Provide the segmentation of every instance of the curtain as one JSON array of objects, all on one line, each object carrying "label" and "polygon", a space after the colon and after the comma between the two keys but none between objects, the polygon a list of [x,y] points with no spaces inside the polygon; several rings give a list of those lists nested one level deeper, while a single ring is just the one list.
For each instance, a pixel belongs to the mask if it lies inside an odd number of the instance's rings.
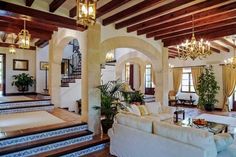
[{"label": "curtain", "polygon": [[177,94],[181,83],[182,77],[182,73],[183,69],[181,68],[173,68],[173,89],[176,93]]},{"label": "curtain", "polygon": [[139,90],[141,86],[141,79],[142,81],[141,76],[142,78],[141,73],[141,67],[142,66],[138,65],[139,73],[139,79],[138,77],[139,81]]},{"label": "curtain", "polygon": [[155,71],[153,67],[152,68],[152,81],[154,85],[155,86],[156,86],[156,82]]},{"label": "curtain", "polygon": [[229,97],[233,94],[235,86],[236,81],[235,76],[236,78],[236,74],[235,69],[233,69],[227,66],[222,66],[222,71],[223,87],[223,91],[224,97],[223,106],[222,110],[227,111],[229,111],[228,104],[228,97]]},{"label": "curtain", "polygon": [[193,84],[196,94],[198,95],[197,87],[199,79],[200,76],[203,71],[203,67],[192,67],[191,70],[193,82]]}]

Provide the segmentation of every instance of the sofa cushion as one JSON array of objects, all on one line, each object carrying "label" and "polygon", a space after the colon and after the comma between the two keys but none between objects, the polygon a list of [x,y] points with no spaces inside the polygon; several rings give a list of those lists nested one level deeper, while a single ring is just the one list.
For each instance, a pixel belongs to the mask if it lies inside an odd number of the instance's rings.
[{"label": "sofa cushion", "polygon": [[214,139],[216,144],[217,152],[223,151],[224,150],[228,148],[228,146],[232,144],[233,143],[233,139],[231,135],[227,133],[223,133],[215,135],[214,134]]},{"label": "sofa cushion", "polygon": [[142,105],[138,106],[141,114],[142,116],[149,115],[149,113],[146,106],[145,105]]},{"label": "sofa cushion", "polygon": [[136,105],[131,105],[132,113],[137,115],[140,116],[141,116],[141,114],[138,106]]},{"label": "sofa cushion", "polygon": [[120,113],[116,115],[116,119],[118,124],[121,124],[127,126],[143,131],[150,133],[152,133],[152,121],[141,117],[136,116],[129,114],[124,114]]},{"label": "sofa cushion", "polygon": [[149,102],[151,103],[146,103],[147,108],[149,113],[153,114],[157,114],[162,112],[162,110],[160,102]]},{"label": "sofa cushion", "polygon": [[169,138],[175,140],[188,144],[190,144],[203,149],[206,151],[207,155],[207,157],[216,157],[217,153],[216,147],[213,134],[207,131],[199,129],[194,128],[182,127],[173,124],[169,124],[164,122],[153,122],[153,128],[154,134],[155,134]]}]

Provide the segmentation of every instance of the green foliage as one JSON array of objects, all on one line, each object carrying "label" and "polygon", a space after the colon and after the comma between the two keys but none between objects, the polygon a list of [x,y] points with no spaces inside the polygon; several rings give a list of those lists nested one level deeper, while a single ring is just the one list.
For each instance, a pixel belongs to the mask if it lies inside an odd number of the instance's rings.
[{"label": "green foliage", "polygon": [[206,105],[215,105],[216,101],[217,103],[218,101],[216,98],[216,94],[219,92],[217,91],[221,88],[218,85],[218,83],[215,78],[212,65],[211,67],[206,67],[201,75],[200,74],[199,81],[197,87],[197,89],[199,93],[199,100],[198,102],[200,107],[202,108]]},{"label": "green foliage", "polygon": [[12,85],[12,86],[16,85],[14,86],[18,87],[18,89],[22,91],[26,91],[27,88],[28,90],[28,86],[32,86],[34,83],[33,76],[28,75],[30,74],[22,73],[23,74],[13,75],[14,82],[13,80]]},{"label": "green foliage", "polygon": [[98,85],[98,89],[100,89],[101,95],[101,106],[95,106],[94,109],[97,110],[101,110],[101,115],[104,115],[106,119],[111,120],[113,120],[114,117],[117,112],[117,106],[120,105],[119,101],[118,101],[121,96],[121,91],[123,87],[123,84],[117,81],[109,81],[109,82],[103,85],[99,86]]},{"label": "green foliage", "polygon": [[136,92],[129,93],[128,96],[128,102],[131,103],[138,102],[142,104],[144,103],[144,94],[139,91],[134,91]]}]

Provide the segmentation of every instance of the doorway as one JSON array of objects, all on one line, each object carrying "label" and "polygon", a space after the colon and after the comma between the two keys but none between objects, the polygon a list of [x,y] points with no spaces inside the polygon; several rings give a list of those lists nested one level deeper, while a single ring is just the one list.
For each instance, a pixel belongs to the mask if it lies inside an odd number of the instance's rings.
[{"label": "doorway", "polygon": [[5,82],[6,82],[5,78],[6,70],[6,60],[5,62],[6,58],[6,55],[4,54],[0,54],[0,96],[5,96],[6,90]]}]

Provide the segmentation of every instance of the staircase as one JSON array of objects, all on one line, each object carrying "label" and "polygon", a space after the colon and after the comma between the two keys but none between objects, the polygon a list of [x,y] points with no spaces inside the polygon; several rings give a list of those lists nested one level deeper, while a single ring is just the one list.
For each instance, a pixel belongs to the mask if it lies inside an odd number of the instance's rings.
[{"label": "staircase", "polygon": [[64,75],[61,80],[61,87],[69,87],[70,82],[71,83],[75,83],[76,81],[76,79],[81,79],[81,52],[79,50],[79,46],[77,42],[77,44],[73,42],[72,45],[73,43],[73,53],[70,57],[66,58],[63,59],[67,61],[66,65],[67,64],[68,64],[68,68],[65,70],[67,71]]},{"label": "staircase", "polygon": [[109,140],[108,136],[101,137],[101,135],[97,136],[93,136],[91,131],[89,131],[87,123],[79,123],[75,124],[71,123],[64,126],[58,126],[57,128],[53,128],[39,131],[38,130],[30,133],[21,134],[21,135],[7,137],[0,139],[0,152],[1,156],[6,157],[13,157],[17,156],[17,157],[40,156],[66,156],[64,157],[71,156],[81,156],[85,155],[101,150],[105,148],[109,145]]}]

